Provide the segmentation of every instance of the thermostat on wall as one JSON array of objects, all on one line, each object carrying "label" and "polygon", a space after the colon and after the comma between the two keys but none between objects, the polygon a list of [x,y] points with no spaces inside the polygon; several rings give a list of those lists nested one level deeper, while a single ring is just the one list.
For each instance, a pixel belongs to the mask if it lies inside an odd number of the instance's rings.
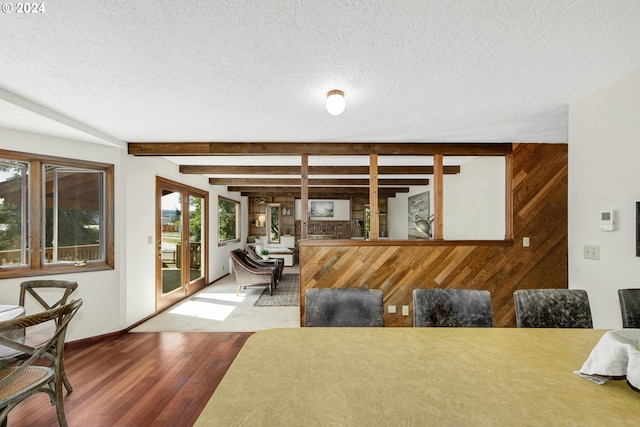
[{"label": "thermostat on wall", "polygon": [[615,210],[605,210],[600,212],[600,225],[599,229],[602,231],[611,231],[615,230]]}]

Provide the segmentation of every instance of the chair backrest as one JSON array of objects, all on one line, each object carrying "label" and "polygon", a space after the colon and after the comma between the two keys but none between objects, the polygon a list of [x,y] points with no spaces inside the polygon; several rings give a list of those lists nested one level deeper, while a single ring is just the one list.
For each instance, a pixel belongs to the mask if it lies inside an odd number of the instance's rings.
[{"label": "chair backrest", "polygon": [[259,258],[261,258],[261,254],[258,254],[257,249],[258,251],[258,247],[255,245],[247,245],[247,252],[248,254],[256,259]]},{"label": "chair backrest", "polygon": [[[31,364],[38,359],[45,357],[45,353],[50,353],[52,348],[56,348],[54,357],[62,359],[65,337],[68,324],[75,315],[83,303],[81,299],[78,299],[56,308],[37,313],[0,322],[0,345],[26,354],[32,356],[26,361],[21,364]],[[28,327],[46,323],[51,321],[56,322],[56,327],[54,332],[45,343],[38,341],[33,347],[29,345],[29,341],[22,338],[13,339],[8,337],[11,331],[20,330]],[[60,369],[62,369],[62,363],[59,363]],[[3,379],[0,385],[5,383]],[[51,355],[47,358],[51,359]]]},{"label": "chair backrest", "polygon": [[484,290],[439,289],[414,289],[413,293],[414,327],[493,327],[493,318],[490,292]]},{"label": "chair backrest", "polygon": [[305,326],[312,327],[380,327],[384,326],[383,294],[381,290],[350,288],[313,288],[305,290]]},{"label": "chair backrest", "polygon": [[623,328],[640,328],[640,289],[619,289],[618,292],[621,310]]},{"label": "chair backrest", "polygon": [[[60,280],[29,280],[21,283],[20,295],[18,304],[24,307],[26,302],[26,294],[30,294],[40,305],[45,310],[49,310],[58,306],[65,305],[70,295],[77,289],[78,285],[76,281]],[[62,296],[59,292],[55,293],[54,301],[49,302],[43,293],[50,293],[47,291],[43,292],[41,291],[47,289],[58,289],[62,290]]]},{"label": "chair backrest", "polygon": [[533,289],[529,290],[516,290],[514,294],[517,327],[542,328],[593,328],[592,319],[588,295],[585,290],[573,289]]},{"label": "chair backrest", "polygon": [[[62,389],[65,376],[63,365],[65,336],[69,323],[82,305],[82,300],[76,300],[61,306],[38,313],[0,322],[0,345],[26,355],[27,359],[9,368],[4,367],[0,376],[0,423],[4,423],[9,412],[21,401],[38,392],[45,392],[49,395],[51,404],[56,406],[59,424],[66,426],[62,397]],[[56,326],[55,331],[45,343],[39,342],[32,344],[23,338],[11,339],[11,332],[54,321]],[[40,363],[41,359],[47,359],[54,363],[50,366],[44,366]]]}]

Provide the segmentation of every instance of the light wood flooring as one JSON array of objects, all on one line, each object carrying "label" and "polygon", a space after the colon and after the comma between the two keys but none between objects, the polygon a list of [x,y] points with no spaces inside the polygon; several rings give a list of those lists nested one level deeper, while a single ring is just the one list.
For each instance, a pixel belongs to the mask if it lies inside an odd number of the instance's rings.
[{"label": "light wood flooring", "polygon": [[[155,333],[131,333],[92,344],[68,348],[65,355],[65,369],[75,391],[65,395],[64,403],[69,427],[162,426],[192,426],[251,332],[160,332]],[[55,410],[43,392],[22,402],[9,414],[8,427],[49,427],[58,425]]]}]

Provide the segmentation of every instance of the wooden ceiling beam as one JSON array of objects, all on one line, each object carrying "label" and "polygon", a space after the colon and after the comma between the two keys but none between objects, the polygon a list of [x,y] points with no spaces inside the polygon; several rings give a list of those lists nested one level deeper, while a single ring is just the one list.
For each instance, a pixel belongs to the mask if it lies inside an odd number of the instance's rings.
[{"label": "wooden ceiling beam", "polygon": [[[214,174],[237,175],[247,176],[252,175],[289,175],[300,176],[300,166],[222,166],[200,165],[179,165],[179,171],[184,174]],[[309,175],[369,175],[369,166],[309,166]],[[418,174],[433,175],[433,166],[379,166],[379,175],[407,174],[411,175]],[[456,174],[460,173],[460,166],[444,166],[444,174]]]},{"label": "wooden ceiling beam", "polygon": [[[274,187],[258,186],[253,187],[245,186],[228,186],[228,191],[233,192],[240,192],[247,195],[255,195],[260,196],[271,195],[300,194],[300,187],[284,187],[278,186]],[[309,192],[315,194],[357,194],[369,194],[368,187],[309,187]],[[409,193],[409,187],[380,188],[380,194],[399,193]]]},{"label": "wooden ceiling beam", "polygon": [[371,154],[386,155],[431,155],[435,154],[483,156],[504,155],[512,152],[512,143],[361,143],[339,142],[330,143],[306,142],[130,142],[128,146],[128,153],[137,156],[214,156],[235,155],[264,156],[275,155],[279,156],[307,154],[311,156],[316,155],[367,155]]},{"label": "wooden ceiling beam", "polygon": [[[309,198],[324,199],[330,198],[333,199],[349,199],[353,197],[361,197],[368,198],[369,194],[368,190],[358,192],[350,193],[341,192],[336,188],[336,192],[328,193],[324,192],[318,193],[313,191],[313,187],[309,187]],[[240,191],[241,196],[254,197],[276,196],[281,197],[288,197],[301,198],[301,190],[282,192],[274,193],[254,192]],[[391,198],[396,196],[396,191],[385,191],[390,189],[379,189],[379,197]]]},{"label": "wooden ceiling beam", "polygon": [[[209,184],[214,185],[252,186],[264,185],[267,186],[300,186],[302,180],[294,178],[209,178]],[[350,179],[309,179],[309,186],[364,186],[368,187],[371,182],[367,179]],[[408,186],[429,185],[429,179],[382,179],[378,181],[378,185],[382,187],[397,186]]]}]

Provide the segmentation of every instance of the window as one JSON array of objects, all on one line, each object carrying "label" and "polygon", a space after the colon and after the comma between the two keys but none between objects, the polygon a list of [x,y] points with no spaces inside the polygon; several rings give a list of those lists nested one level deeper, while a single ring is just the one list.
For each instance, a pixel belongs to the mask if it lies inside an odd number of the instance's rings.
[{"label": "window", "polygon": [[104,241],[104,171],[99,171],[84,169],[75,169],[47,164],[43,166],[43,187],[45,191],[43,204],[45,208],[44,219],[44,245],[46,249],[42,254],[44,264],[53,264],[61,262],[74,262],[104,261],[104,247],[99,243]]},{"label": "window", "polygon": [[27,265],[29,261],[27,249],[27,189],[28,163],[1,159],[0,165],[0,267],[15,265]]},{"label": "window", "polygon": [[240,202],[220,197],[218,199],[219,236],[219,245],[222,245],[237,242],[239,241],[239,224]]},{"label": "window", "polygon": [[113,165],[49,157],[44,158],[34,155],[0,150],[0,278],[76,272],[80,269],[97,270],[113,268]]}]

